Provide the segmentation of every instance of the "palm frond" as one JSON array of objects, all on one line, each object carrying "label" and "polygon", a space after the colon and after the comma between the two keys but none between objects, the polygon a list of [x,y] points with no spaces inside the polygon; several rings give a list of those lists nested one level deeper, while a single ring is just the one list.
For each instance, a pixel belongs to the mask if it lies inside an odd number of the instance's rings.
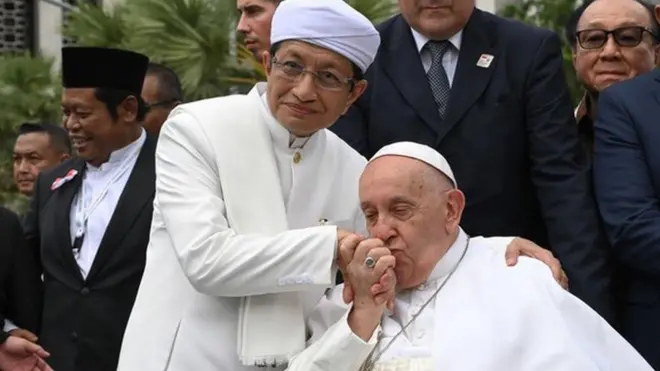
[{"label": "palm frond", "polygon": [[[133,49],[148,55],[151,59],[167,65],[179,74],[186,96],[191,97],[203,97],[211,91],[215,94],[228,90],[230,84],[221,76],[215,76],[232,62],[231,43],[234,14],[233,8],[228,16],[230,1],[226,0],[133,0],[127,3],[128,21],[135,24],[133,39],[130,45]],[[210,80],[220,85],[214,90],[207,85]]]},{"label": "palm frond", "polygon": [[388,0],[346,0],[347,3],[374,23],[379,23],[384,21],[391,17],[398,12],[398,6],[394,1]]},{"label": "palm frond", "polygon": [[64,26],[62,31],[65,36],[75,39],[78,44],[88,46],[111,47],[121,48],[126,42],[127,36],[130,32],[129,24],[124,22],[125,8],[121,6],[117,6],[111,11],[107,11],[93,3],[85,2],[81,2],[77,10],[71,12],[69,20]]}]

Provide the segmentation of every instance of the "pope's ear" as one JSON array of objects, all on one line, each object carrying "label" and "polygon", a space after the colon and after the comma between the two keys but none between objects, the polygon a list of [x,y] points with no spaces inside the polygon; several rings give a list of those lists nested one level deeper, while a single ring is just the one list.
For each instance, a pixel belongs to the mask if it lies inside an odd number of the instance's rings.
[{"label": "pope's ear", "polygon": [[463,211],[465,207],[465,197],[461,190],[455,189],[451,189],[447,194],[447,222],[451,228],[458,228],[462,217]]}]

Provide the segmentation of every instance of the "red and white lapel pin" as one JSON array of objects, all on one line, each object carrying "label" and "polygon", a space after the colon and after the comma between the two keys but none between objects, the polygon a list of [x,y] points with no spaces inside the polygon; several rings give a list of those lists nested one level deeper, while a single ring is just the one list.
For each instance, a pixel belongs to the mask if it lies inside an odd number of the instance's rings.
[{"label": "red and white lapel pin", "polygon": [[59,177],[55,179],[50,188],[51,190],[55,190],[57,189],[74,178],[78,173],[78,171],[74,169],[70,169],[64,177]]}]

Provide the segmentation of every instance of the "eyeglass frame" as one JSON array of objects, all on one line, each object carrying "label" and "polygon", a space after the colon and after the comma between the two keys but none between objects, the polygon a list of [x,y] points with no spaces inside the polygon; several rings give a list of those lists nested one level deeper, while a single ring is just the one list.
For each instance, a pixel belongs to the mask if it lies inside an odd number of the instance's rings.
[{"label": "eyeglass frame", "polygon": [[146,103],[145,101],[145,106],[146,112],[150,112],[152,108],[159,107],[166,107],[175,105],[181,102],[179,99],[169,99],[167,100],[157,101],[153,103]]},{"label": "eyeglass frame", "polygon": [[[343,76],[337,76],[337,74],[325,70],[319,71],[308,70],[304,65],[294,61],[286,61],[282,62],[275,58],[271,58],[271,65],[277,67],[285,74],[282,76],[290,81],[300,81],[300,80],[304,74],[309,74],[313,76],[315,84],[318,88],[328,91],[341,91],[342,85],[336,87],[336,88],[321,86],[319,82],[319,73],[325,72],[335,76],[340,83],[348,86],[351,91],[356,83],[356,79]],[[287,74],[284,69],[292,67],[286,66],[285,63],[293,63],[301,67],[295,71],[299,72],[295,77]]]},{"label": "eyeglass frame", "polygon": [[[618,46],[623,47],[635,47],[641,44],[643,40],[643,36],[645,32],[649,34],[652,38],[654,42],[658,42],[658,36],[651,30],[646,27],[640,26],[626,26],[620,27],[610,30],[600,29],[595,28],[591,29],[587,29],[575,32],[576,41],[579,46],[583,49],[588,50],[595,50],[603,48],[609,40],[611,34],[614,40],[614,41]],[[589,48],[584,46],[580,38],[580,35],[586,32],[591,32],[596,31],[605,33],[605,38],[601,45],[594,47]],[[639,30],[640,34],[639,40],[635,44],[625,45],[621,44],[617,38],[617,33],[626,30],[632,30],[630,29]]]}]

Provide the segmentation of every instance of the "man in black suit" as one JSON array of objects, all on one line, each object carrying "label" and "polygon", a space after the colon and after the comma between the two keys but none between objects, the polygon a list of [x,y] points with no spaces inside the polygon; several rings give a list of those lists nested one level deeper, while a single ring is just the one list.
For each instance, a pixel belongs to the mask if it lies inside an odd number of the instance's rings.
[{"label": "man in black suit", "polygon": [[22,227],[18,216],[4,207],[0,207],[0,332],[6,331],[8,335],[18,336],[35,343],[37,339],[33,334],[37,332],[41,313],[42,285],[40,274],[40,269],[38,257],[38,251],[24,245]]},{"label": "man in black suit", "polygon": [[44,304],[40,342],[52,354],[49,363],[58,371],[116,371],[122,337],[143,272],[151,222],[154,191],[156,138],[149,136],[141,125],[146,110],[140,94],[149,58],[139,54],[121,50],[98,48],[69,47],[62,50],[62,72],[64,88],[62,102],[65,126],[80,157],[69,160],[39,176],[34,192],[30,211],[25,219],[25,236],[31,248],[40,249],[44,278]]},{"label": "man in black suit", "polygon": [[401,14],[378,26],[382,40],[378,56],[366,75],[369,87],[359,100],[331,129],[368,158],[385,145],[400,141],[413,141],[434,147],[448,159],[468,200],[462,225],[469,234],[490,236],[507,235],[526,237],[543,246],[549,246],[560,260],[569,278],[571,291],[612,322],[613,316],[609,254],[600,231],[589,182],[589,168],[579,142],[570,99],[563,72],[559,37],[554,33],[476,10],[473,0],[399,0]]}]

